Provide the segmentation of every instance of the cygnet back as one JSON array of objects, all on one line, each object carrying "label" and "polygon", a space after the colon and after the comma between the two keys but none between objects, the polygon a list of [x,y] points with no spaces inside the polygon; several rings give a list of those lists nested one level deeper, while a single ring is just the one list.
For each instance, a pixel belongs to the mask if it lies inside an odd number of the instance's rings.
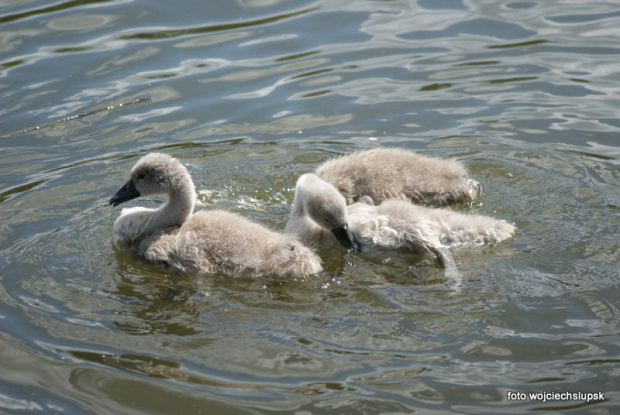
[{"label": "cygnet back", "polygon": [[376,205],[387,199],[404,199],[424,205],[441,206],[472,200],[476,197],[479,187],[478,183],[471,179],[465,167],[460,162],[424,156],[408,150],[394,148],[378,148],[370,150],[357,152],[325,162],[316,170],[316,174],[336,187],[346,197],[348,205],[367,195]]},{"label": "cygnet back", "polygon": [[[363,241],[374,240],[378,245],[400,247],[419,252],[432,251],[439,247],[453,248],[458,247],[471,247],[500,242],[513,236],[516,228],[508,222],[483,215],[463,213],[446,208],[431,208],[412,204],[406,201],[393,199],[385,201],[378,206],[373,206],[362,203],[357,203],[348,207],[349,221],[353,233]],[[382,243],[377,243],[378,235],[384,235]]]}]

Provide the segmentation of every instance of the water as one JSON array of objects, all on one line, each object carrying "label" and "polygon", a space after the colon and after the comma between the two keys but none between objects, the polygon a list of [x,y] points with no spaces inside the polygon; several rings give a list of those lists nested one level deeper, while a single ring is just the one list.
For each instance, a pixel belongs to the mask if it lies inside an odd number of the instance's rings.
[{"label": "water", "polygon": [[[619,283],[619,56],[620,8],[614,2],[486,1],[184,1],[179,2],[129,1],[0,1],[0,121],[0,293],[0,412],[60,414],[275,414],[520,413],[529,412],[610,414],[618,411],[620,364]],[[479,203],[458,208],[510,220],[520,229],[514,239],[500,245],[453,253],[464,278],[460,292],[451,291],[434,260],[396,253],[370,257],[341,251],[325,254],[325,273],[300,281],[176,277],[113,252],[110,245],[111,224],[120,212],[106,201],[126,180],[131,165],[147,151],[164,151],[182,159],[195,179],[203,208],[224,207],[279,230],[284,227],[296,177],[334,156],[379,146],[396,146],[462,161],[484,188]],[[580,397],[543,402],[528,395],[541,392],[604,393],[604,401]],[[135,203],[153,206],[157,198]]]}]

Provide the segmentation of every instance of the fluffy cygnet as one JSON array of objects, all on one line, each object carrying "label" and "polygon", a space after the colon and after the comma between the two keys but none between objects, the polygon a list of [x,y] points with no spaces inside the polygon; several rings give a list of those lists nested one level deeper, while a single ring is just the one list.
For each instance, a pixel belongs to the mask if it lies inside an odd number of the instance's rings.
[{"label": "fluffy cygnet", "polygon": [[347,249],[360,251],[361,247],[356,237],[352,234],[348,224],[346,203],[344,197],[331,185],[313,174],[304,174],[298,180],[289,220],[285,228],[285,233],[294,235],[299,239],[315,247],[326,247],[338,242]]},{"label": "fluffy cygnet", "polygon": [[335,242],[335,238],[328,230],[333,217],[338,217],[341,222],[348,224],[348,228],[355,238],[361,242],[362,250],[375,246],[394,249],[402,249],[418,253],[433,252],[445,268],[455,268],[449,248],[474,246],[499,242],[512,236],[516,228],[507,222],[480,215],[466,214],[442,208],[431,208],[415,205],[407,201],[394,199],[386,200],[376,207],[368,197],[347,207],[344,198],[335,187],[314,174],[304,174],[298,179],[294,203],[285,231],[295,235],[307,244],[328,245]]},{"label": "fluffy cygnet", "polygon": [[316,174],[326,181],[334,185],[346,198],[348,205],[367,195],[376,205],[387,199],[405,199],[416,203],[433,206],[443,206],[475,199],[479,189],[479,184],[471,178],[463,165],[456,161],[424,156],[408,150],[393,148],[377,148],[370,150],[357,152],[325,162],[316,170]]},{"label": "fluffy cygnet", "polygon": [[232,276],[254,276],[268,275],[297,277],[316,273],[322,270],[320,258],[293,236],[277,233],[238,215],[220,210],[192,212],[194,207],[195,189],[191,177],[184,166],[176,159],[161,153],[150,153],[139,160],[131,170],[131,178],[108,202],[114,206],[137,197],[166,193],[168,201],[157,209],[138,207],[123,209],[113,228],[113,244],[119,249],[129,251],[149,263],[164,264],[173,270],[206,273],[223,273]]}]

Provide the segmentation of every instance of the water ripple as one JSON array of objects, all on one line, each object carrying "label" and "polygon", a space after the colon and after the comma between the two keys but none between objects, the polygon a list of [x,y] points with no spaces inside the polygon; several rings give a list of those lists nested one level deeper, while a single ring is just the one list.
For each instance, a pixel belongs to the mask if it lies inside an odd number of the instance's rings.
[{"label": "water ripple", "polygon": [[[0,11],[0,161],[0,318],[3,323],[0,346],[6,352],[0,406],[8,410],[77,413],[173,412],[308,413],[485,413],[554,410],[611,411],[615,396],[595,405],[579,402],[549,404],[508,400],[507,391],[616,390],[619,332],[617,298],[619,178],[618,33],[620,14],[614,2],[473,1],[309,1],[302,4],[280,1],[199,2],[67,1],[48,5],[35,1],[3,5]],[[439,267],[428,257],[390,253],[368,256],[334,250],[324,254],[325,272],[300,281],[211,279],[172,275],[111,249],[109,232],[119,212],[106,201],[127,178],[129,166],[149,151],[165,151],[181,159],[195,178],[201,209],[222,208],[237,212],[281,231],[286,221],[297,177],[332,157],[378,146],[396,146],[463,162],[482,188],[479,202],[458,209],[507,219],[519,228],[516,236],[503,244],[453,253],[463,275],[461,292],[451,292]],[[141,95],[151,98],[140,105],[119,106]],[[161,197],[130,203],[158,206]]]}]

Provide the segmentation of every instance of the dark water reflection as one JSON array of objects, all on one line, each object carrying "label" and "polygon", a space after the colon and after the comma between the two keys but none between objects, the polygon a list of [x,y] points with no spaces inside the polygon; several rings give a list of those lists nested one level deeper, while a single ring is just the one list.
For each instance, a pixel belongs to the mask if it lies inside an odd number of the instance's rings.
[{"label": "dark water reflection", "polygon": [[[520,413],[534,411],[610,414],[617,411],[620,344],[618,262],[619,173],[617,44],[620,10],[613,2],[481,1],[391,1],[307,2],[238,0],[207,3],[187,0],[180,2],[109,1],[7,2],[0,5],[0,303],[0,413],[231,413]],[[106,205],[138,157],[152,150],[165,151],[183,160],[195,179],[202,208],[224,207],[279,230],[284,227],[296,178],[332,156],[381,145],[396,146],[462,161],[484,188],[479,202],[458,209],[492,215],[515,223],[520,231],[510,242],[454,254],[464,279],[460,291],[453,291],[431,258],[390,253],[362,256],[341,251],[323,253],[325,272],[303,281],[239,280],[167,275],[162,269],[138,263],[110,248],[111,226],[119,211]],[[605,402],[509,400],[508,392],[604,392]],[[120,106],[142,96],[148,100]],[[154,197],[138,204],[161,203]]]}]

